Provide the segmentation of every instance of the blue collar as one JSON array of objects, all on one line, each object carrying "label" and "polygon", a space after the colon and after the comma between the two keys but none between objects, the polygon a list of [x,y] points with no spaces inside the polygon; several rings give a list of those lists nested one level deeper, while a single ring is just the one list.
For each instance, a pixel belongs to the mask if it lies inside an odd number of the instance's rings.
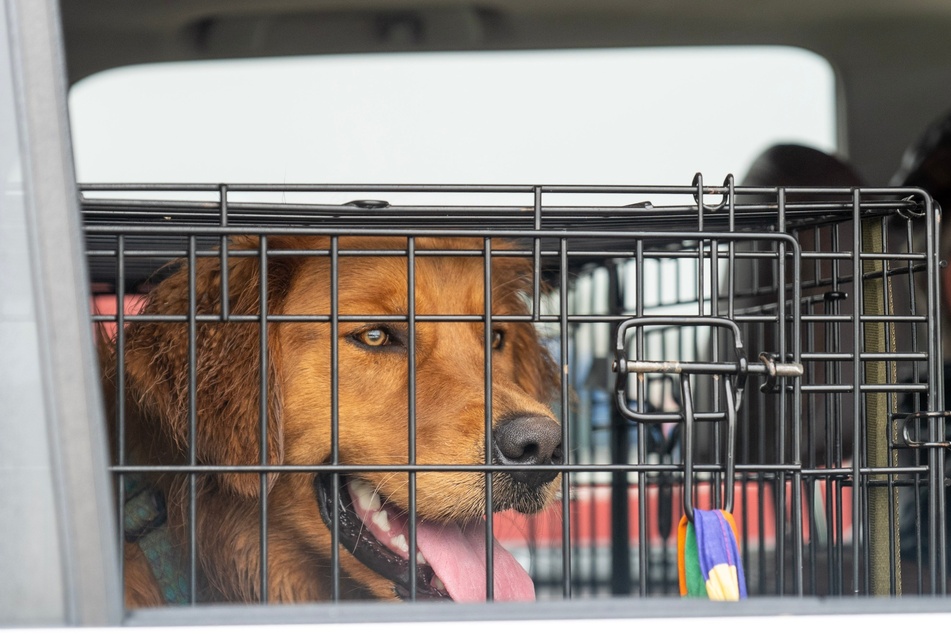
[{"label": "blue collar", "polygon": [[153,574],[167,603],[172,604],[188,604],[190,600],[186,575],[176,564],[177,560],[173,551],[171,531],[168,526],[166,505],[164,495],[156,489],[142,476],[129,475],[125,480],[125,500],[123,524],[125,540],[138,546],[148,561]]}]

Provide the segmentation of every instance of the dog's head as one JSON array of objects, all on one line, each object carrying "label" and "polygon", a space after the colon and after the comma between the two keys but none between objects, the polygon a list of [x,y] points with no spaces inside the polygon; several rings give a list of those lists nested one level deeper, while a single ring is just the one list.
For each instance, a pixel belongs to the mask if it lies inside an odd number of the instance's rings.
[{"label": "dog's head", "polygon": [[[200,259],[195,271],[196,347],[191,353],[181,324],[136,323],[128,330],[126,358],[128,391],[154,429],[152,442],[186,452],[189,434],[189,355],[194,356],[195,450],[200,463],[223,465],[318,465],[371,466],[365,471],[350,469],[336,475],[287,473],[266,478],[274,527],[283,527],[326,559],[331,555],[328,525],[337,522],[343,571],[374,596],[408,595],[409,560],[416,569],[416,594],[472,599],[484,592],[484,572],[462,569],[485,562],[484,514],[505,509],[536,513],[551,501],[558,487],[556,472],[537,467],[563,462],[562,431],[546,405],[559,388],[558,376],[530,318],[531,266],[524,258],[497,253],[486,261],[483,240],[414,239],[415,258],[408,258],[406,238],[341,238],[333,248],[327,238],[275,237],[268,240],[269,258],[232,254],[224,276],[218,257]],[[154,291],[145,312],[188,315],[190,273],[183,267]],[[496,544],[495,598],[525,598],[525,580],[510,555]],[[218,474],[220,495],[253,500],[262,493],[262,479],[254,474]],[[417,553],[408,554],[408,514],[415,506]],[[226,286],[230,319],[223,323],[200,317],[220,315]],[[231,249],[259,249],[257,239],[237,239]],[[488,476],[476,467],[488,464],[504,467]],[[256,319],[264,296],[269,320]],[[417,470],[386,470],[386,465],[423,467]],[[262,350],[268,359],[263,374],[260,368]],[[306,257],[290,253],[301,249],[311,251]],[[494,250],[508,248],[495,240]]]}]

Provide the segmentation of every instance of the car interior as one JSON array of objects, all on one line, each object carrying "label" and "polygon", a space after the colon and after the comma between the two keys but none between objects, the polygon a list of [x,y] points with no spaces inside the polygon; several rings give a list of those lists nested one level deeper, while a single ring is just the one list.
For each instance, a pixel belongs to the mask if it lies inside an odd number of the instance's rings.
[{"label": "car interior", "polygon": [[[886,1],[510,0],[64,0],[35,3],[7,0],[1,32],[8,46],[11,126],[3,168],[11,228],[0,249],[15,273],[0,288],[3,323],[16,326],[0,342],[31,361],[0,373],[0,460],[13,465],[0,493],[18,511],[0,522],[0,556],[31,572],[0,584],[0,625],[42,624],[171,625],[476,623],[595,619],[676,619],[889,613],[900,618],[946,616],[951,555],[945,418],[951,284],[940,212],[951,200],[951,5],[940,0]],[[471,369],[459,355],[451,377],[475,384],[477,420],[476,459],[455,458],[460,440],[427,455],[431,402],[456,413],[458,403],[428,385],[430,331],[479,327]],[[376,353],[368,368],[385,367],[377,345],[404,350],[406,455],[378,459],[365,442],[350,450],[347,413],[384,393],[392,381],[376,379],[354,398],[345,359]],[[281,452],[309,431],[292,417],[313,394],[271,367],[297,342],[312,343],[331,332],[324,361],[328,453]],[[475,479],[482,497],[460,528],[431,519],[431,483],[456,472]],[[464,287],[462,267],[429,286],[426,273],[441,257],[474,264],[478,289],[464,309],[422,300],[427,289]],[[289,568],[328,571],[320,591],[282,594],[281,547],[304,540]],[[239,413],[223,424],[240,458],[208,450],[209,393]],[[167,524],[181,535],[183,577],[169,579],[148,543]],[[215,354],[233,364],[237,350],[253,357],[246,370],[203,380],[211,363],[201,341],[229,341]],[[494,308],[499,275],[523,260],[518,308]],[[729,602],[684,600],[721,594],[706,547],[724,537]],[[302,483],[313,524],[286,530],[292,481]],[[283,308],[309,265],[327,299]],[[452,547],[480,581],[474,590],[430,554]],[[401,557],[371,541],[400,532],[385,521],[387,510],[395,527],[408,522]],[[168,428],[142,437],[152,463],[136,452],[136,425],[163,419]],[[246,536],[256,563],[247,570],[227,553]],[[374,285],[371,273],[378,263],[399,263],[389,285]],[[404,303],[357,303],[354,287],[375,300],[397,287]],[[23,417],[51,421],[33,434],[1,423]],[[128,590],[144,559],[153,593]],[[549,505],[542,509],[505,497],[530,490]],[[537,352],[549,364],[533,375],[518,365]],[[166,414],[165,385],[177,389],[178,414]],[[215,578],[215,557],[240,571]],[[533,348],[517,343],[521,326],[530,328]],[[249,295],[233,291],[249,266]],[[367,407],[382,430],[388,412]],[[249,517],[241,533],[226,522]]]}]

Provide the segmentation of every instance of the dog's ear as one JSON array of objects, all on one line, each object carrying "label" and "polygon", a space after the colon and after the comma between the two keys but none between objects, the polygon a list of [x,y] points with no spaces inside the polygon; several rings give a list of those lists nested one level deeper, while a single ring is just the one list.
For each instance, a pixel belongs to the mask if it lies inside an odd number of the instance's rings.
[{"label": "dog's ear", "polygon": [[[277,325],[272,322],[265,323],[266,377],[262,382],[261,361],[262,350],[261,289],[261,257],[230,253],[237,250],[259,250],[259,239],[242,237],[233,240],[227,261],[227,285],[223,284],[221,256],[197,258],[194,274],[195,323],[135,321],[127,329],[125,352],[127,392],[138,410],[151,442],[161,446],[148,448],[155,458],[186,460],[190,450],[191,411],[195,413],[195,453],[199,464],[230,466],[282,463],[284,454],[281,403]],[[149,296],[142,314],[175,316],[189,320],[190,280],[188,262],[181,262],[178,269],[156,287]],[[294,259],[268,257],[267,262],[266,314],[279,314],[294,270]],[[244,496],[259,495],[261,480],[258,474],[220,473],[217,478],[225,488]],[[262,384],[266,390],[266,425],[262,434]],[[222,320],[223,289],[227,287],[228,315]],[[276,238],[269,238],[268,248],[288,248]],[[277,474],[267,476],[268,489],[272,486]],[[190,343],[190,328],[195,328],[194,343]]]}]

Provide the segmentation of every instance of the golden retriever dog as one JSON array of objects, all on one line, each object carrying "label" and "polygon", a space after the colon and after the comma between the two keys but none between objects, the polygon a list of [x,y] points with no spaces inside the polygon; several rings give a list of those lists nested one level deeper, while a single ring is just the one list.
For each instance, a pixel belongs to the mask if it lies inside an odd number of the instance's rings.
[{"label": "golden retriever dog", "polygon": [[[145,488],[163,515],[131,533],[126,522],[125,597],[130,607],[168,603],[167,585],[185,583],[193,554],[196,598],[202,602],[297,602],[330,600],[333,594],[331,518],[337,516],[340,599],[397,599],[411,597],[409,567],[416,567],[415,597],[476,601],[486,598],[486,474],[477,470],[418,470],[415,476],[416,553],[409,553],[410,471],[355,470],[354,465],[486,465],[508,465],[492,475],[492,511],[538,512],[555,498],[559,479],[554,469],[516,469],[522,466],[562,464],[562,429],[547,405],[559,385],[558,375],[527,316],[532,281],[530,263],[498,252],[490,259],[492,331],[486,338],[484,322],[486,270],[482,239],[416,239],[411,291],[406,239],[340,237],[336,282],[337,320],[333,320],[333,271],[327,237],[269,237],[266,267],[261,267],[258,238],[232,239],[225,286],[220,256],[199,257],[192,273],[184,261],[147,296],[141,314],[170,317],[153,321],[130,321],[124,331],[124,464],[180,467],[148,479]],[[495,600],[530,600],[535,596],[532,581],[510,553],[495,541],[493,589]],[[266,314],[287,317],[266,322],[266,377],[262,381],[260,325],[262,278],[266,281]],[[491,419],[493,446],[486,450],[486,342],[491,346]],[[105,382],[114,402],[119,383],[114,345],[104,357]],[[335,478],[326,468],[295,471],[290,466],[349,465]],[[220,467],[264,465],[280,469],[228,471]],[[181,466],[192,462],[206,469],[191,477]],[[261,508],[266,508],[266,549],[262,549]],[[186,322],[190,300],[198,307],[194,322]],[[229,319],[219,319],[226,287]],[[409,327],[410,299],[418,320]],[[410,427],[416,432],[413,453],[409,449]],[[194,329],[195,349],[189,347],[189,329]],[[497,239],[494,250],[507,248]]]}]

